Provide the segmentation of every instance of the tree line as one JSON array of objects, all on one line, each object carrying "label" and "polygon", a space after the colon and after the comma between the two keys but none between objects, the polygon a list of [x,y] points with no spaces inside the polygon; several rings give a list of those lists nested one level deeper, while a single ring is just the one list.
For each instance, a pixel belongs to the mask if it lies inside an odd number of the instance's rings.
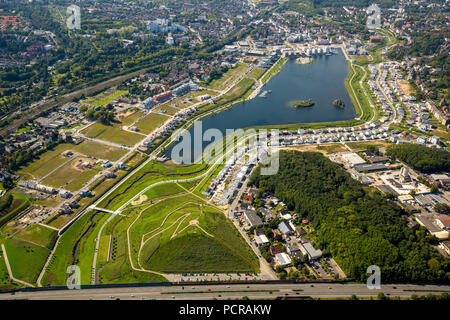
[{"label": "tree line", "polygon": [[406,214],[400,207],[393,207],[379,191],[371,188],[364,188],[343,169],[319,153],[290,151],[280,151],[279,171],[276,175],[260,176],[260,167],[255,170],[250,179],[250,184],[258,187],[261,192],[270,192],[287,204],[289,210],[295,210],[301,218],[309,219],[315,231],[311,234],[315,245],[321,249],[325,255],[332,255],[348,276],[364,282],[367,278],[366,270],[371,264],[381,267],[382,281],[413,282],[448,282],[450,278],[450,260],[443,258],[430,244],[436,240],[422,227],[416,230],[408,228],[402,216]]},{"label": "tree line", "polygon": [[402,161],[410,166],[414,169],[424,173],[432,173],[444,171],[450,171],[450,154],[448,151],[428,147],[420,145],[408,144],[404,144],[400,145],[395,145],[388,148],[386,152],[387,155],[393,157]]}]

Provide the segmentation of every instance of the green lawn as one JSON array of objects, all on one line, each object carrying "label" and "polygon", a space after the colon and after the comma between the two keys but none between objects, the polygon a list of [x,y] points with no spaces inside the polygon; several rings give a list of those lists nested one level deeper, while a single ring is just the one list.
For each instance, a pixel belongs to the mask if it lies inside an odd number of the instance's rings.
[{"label": "green lawn", "polygon": [[116,210],[124,203],[132,198],[142,190],[149,185],[156,182],[174,179],[185,179],[197,176],[204,172],[208,166],[204,164],[200,165],[195,164],[189,165],[166,165],[152,161],[145,166],[131,177],[100,203],[99,207],[107,208],[111,210]]},{"label": "green lawn", "polygon": [[56,240],[57,236],[57,231],[40,225],[31,225],[21,231],[15,235],[15,238],[30,241],[37,244],[45,247],[49,249],[52,249]]},{"label": "green lawn", "polygon": [[86,140],[77,145],[73,144],[65,143],[60,144],[52,149],[42,154],[37,158],[25,166],[24,166],[18,170],[18,174],[24,179],[30,179],[36,177],[40,178],[43,177],[60,165],[69,160],[70,159],[61,155],[64,151],[69,150],[80,153],[84,155],[112,161],[116,161],[126,154],[127,151],[116,147],[109,146],[95,142]]},{"label": "green lawn", "polygon": [[[50,262],[42,281],[42,285],[46,286],[53,285],[65,285],[68,275],[66,272],[68,266],[76,264],[79,265],[78,256],[80,253],[80,247],[77,251],[75,248],[83,238],[84,240],[90,235],[100,219],[105,215],[103,214],[96,215],[96,213],[92,211],[85,214],[72,225],[63,235],[59,240],[59,244]],[[83,258],[83,268],[90,261],[92,265],[92,257],[88,258]],[[82,280],[90,276],[90,270],[87,271],[88,275],[86,275],[86,269],[81,273]]]},{"label": "green lawn", "polygon": [[12,192],[13,198],[13,200],[10,207],[3,212],[0,213],[0,226],[4,225],[22,212],[29,207],[32,203],[32,197],[20,193],[14,192]]},{"label": "green lawn", "polygon": [[[141,262],[145,269],[161,271],[169,273],[198,272],[245,272],[250,271],[255,272],[259,270],[258,262],[256,257],[234,227],[228,222],[223,214],[215,209],[204,207],[202,216],[198,205],[186,204],[174,213],[164,222],[164,228],[169,228],[157,237],[150,238],[160,230],[150,233],[145,239],[150,239],[143,248]],[[167,209],[162,215],[160,209],[155,207],[146,214],[147,218],[143,217],[132,231],[139,234],[152,229],[160,225],[162,219],[171,211]],[[189,220],[198,219],[201,227],[214,236],[213,239],[195,226],[189,226]],[[180,220],[185,214],[190,214],[184,220]],[[159,220],[155,215],[157,209]],[[176,231],[176,236],[172,238]]]},{"label": "green lawn", "polygon": [[91,271],[95,249],[95,240],[101,227],[108,218],[109,218],[110,214],[102,213],[97,213],[94,217],[89,223],[89,228],[85,232],[82,237],[78,238],[79,243],[76,252],[76,264],[80,267],[81,275],[81,284],[91,284]]},{"label": "green lawn", "polygon": [[128,152],[123,149],[114,147],[92,141],[85,140],[81,143],[77,145],[67,145],[68,149],[69,149],[75,152],[78,152],[87,156],[90,156],[101,159],[106,159],[112,161],[116,161],[126,154]]},{"label": "green lawn", "polygon": [[257,80],[266,72],[266,69],[262,68],[254,68],[248,75],[247,77],[250,78]]},{"label": "green lawn", "polygon": [[118,90],[111,93],[111,90],[107,90],[94,97],[91,97],[83,101],[80,102],[84,103],[88,103],[92,105],[97,107],[101,107],[105,105],[119,97],[126,94],[128,92],[123,90]]},{"label": "green lawn", "polygon": [[163,282],[168,280],[156,274],[132,270],[128,257],[126,231],[128,227],[136,217],[135,215],[131,215],[128,217],[122,217],[113,219],[106,227],[104,234],[108,234],[107,228],[109,229],[112,235],[112,246],[111,250],[112,254],[112,260],[103,267],[100,272],[99,279],[100,283],[123,283],[146,282]]},{"label": "green lawn", "polygon": [[51,251],[47,248],[43,247],[15,238],[11,238],[5,242],[5,246],[8,258],[14,277],[27,282],[34,285]]},{"label": "green lawn", "polygon": [[248,78],[244,78],[235,86],[222,97],[217,101],[217,104],[225,104],[233,101],[241,97],[247,93],[251,88],[255,82],[254,80]]},{"label": "green lawn", "polygon": [[280,58],[282,59],[278,60],[270,70],[269,72],[265,74],[263,78],[261,80],[263,84],[267,83],[270,79],[273,76],[279,72],[282,68],[285,63],[288,59],[289,58]]},{"label": "green lawn", "polygon": [[61,144],[42,154],[32,162],[23,167],[18,170],[18,174],[25,179],[30,179],[36,177],[42,177],[44,176],[53,170],[58,166],[62,164],[68,160],[68,158],[61,155],[64,151],[68,150],[68,144]]},{"label": "green lawn", "polygon": [[229,86],[233,81],[246,72],[249,68],[247,64],[242,63],[238,63],[236,67],[234,68],[229,69],[225,74],[223,74],[221,78],[213,80],[207,85],[207,88],[217,90],[223,90]]},{"label": "green lawn", "polygon": [[134,108],[131,110],[128,111],[134,112],[130,114],[125,116],[120,116],[120,121],[123,126],[128,126],[135,122],[137,120],[144,115],[144,112],[137,108]]},{"label": "green lawn", "polygon": [[169,118],[169,116],[161,114],[155,113],[151,113],[146,116],[146,117],[142,119],[137,123],[137,127],[139,131],[145,134],[149,134],[157,128]]},{"label": "green lawn", "polygon": [[168,184],[164,184],[158,185],[150,189],[146,192],[144,194],[149,200],[163,197],[177,194],[185,191],[180,187],[174,183],[166,183]]},{"label": "green lawn", "polygon": [[165,114],[169,115],[173,115],[177,113],[177,112],[181,110],[170,105],[162,106],[163,105],[159,106],[154,109],[152,109],[156,112],[160,112],[160,111]]},{"label": "green lawn", "polygon": [[134,145],[145,137],[141,135],[132,132],[126,131],[121,129],[121,124],[107,125],[97,122],[88,127],[82,131],[83,134],[89,137],[112,142],[121,145],[130,146]]},{"label": "green lawn", "polygon": [[12,281],[9,276],[6,265],[5,260],[0,246],[0,292],[6,290],[10,290],[19,287],[20,285]]},{"label": "green lawn", "polygon": [[99,249],[98,256],[97,266],[101,266],[107,263],[110,244],[110,236],[106,236],[102,235],[100,239]]},{"label": "green lawn", "polygon": [[81,170],[75,168],[73,164],[80,159],[76,158],[69,163],[58,169],[41,182],[46,185],[58,188],[58,187],[62,187],[70,191],[76,191],[82,189],[84,184],[94,177],[98,173],[101,171],[101,167],[95,166],[91,169]]},{"label": "green lawn", "polygon": [[364,71],[360,67],[356,66],[353,67],[349,64],[349,73],[345,81],[345,86],[355,108],[357,114],[363,121],[367,121],[371,119],[373,115],[373,111],[367,98],[364,92],[359,83],[359,82],[364,76]]}]

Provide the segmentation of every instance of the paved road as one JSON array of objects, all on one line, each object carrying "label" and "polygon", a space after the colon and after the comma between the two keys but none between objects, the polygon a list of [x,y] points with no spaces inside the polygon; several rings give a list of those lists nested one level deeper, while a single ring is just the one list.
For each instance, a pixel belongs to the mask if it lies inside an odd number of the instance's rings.
[{"label": "paved road", "polygon": [[309,296],[319,298],[348,297],[354,294],[361,297],[366,296],[375,296],[381,292],[390,296],[409,297],[414,294],[425,295],[429,293],[438,294],[450,291],[450,286],[424,285],[382,285],[380,289],[369,290],[365,284],[274,284],[256,284],[204,285],[174,286],[111,288],[101,289],[63,290],[54,290],[34,292],[23,292],[0,294],[0,299],[30,299],[49,300],[53,299],[64,300],[112,299],[118,298],[131,300],[148,299],[168,300],[177,299],[193,299],[236,298],[247,296],[252,299],[261,299],[274,298],[278,296]]}]

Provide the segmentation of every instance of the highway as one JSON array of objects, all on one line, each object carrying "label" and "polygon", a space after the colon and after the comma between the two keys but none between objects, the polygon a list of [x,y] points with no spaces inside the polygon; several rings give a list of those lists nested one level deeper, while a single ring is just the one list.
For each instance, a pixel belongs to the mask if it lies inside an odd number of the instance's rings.
[{"label": "highway", "polygon": [[32,292],[16,292],[15,294],[7,293],[0,294],[0,300],[11,299],[54,300],[110,300],[114,299],[127,300],[200,300],[238,298],[246,296],[252,299],[273,299],[277,297],[301,297],[328,298],[349,297],[353,295],[360,297],[376,296],[381,292],[390,297],[409,297],[413,295],[440,294],[444,292],[450,292],[450,286],[428,285],[382,284],[380,289],[368,289],[365,284],[338,284],[334,283],[288,284],[268,283],[270,284],[247,284],[211,285],[187,285],[143,287],[134,287],[68,290],[51,290]]}]

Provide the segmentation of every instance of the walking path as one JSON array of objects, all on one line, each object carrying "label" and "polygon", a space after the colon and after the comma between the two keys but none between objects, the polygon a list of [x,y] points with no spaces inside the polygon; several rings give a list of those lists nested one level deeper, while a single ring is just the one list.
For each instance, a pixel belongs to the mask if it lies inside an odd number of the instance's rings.
[{"label": "walking path", "polygon": [[3,255],[8,272],[10,279],[18,283],[25,285],[29,287],[34,287],[33,285],[24,281],[18,279],[14,277],[10,266],[6,251],[4,244],[1,244]]},{"label": "walking path", "polygon": [[[120,208],[115,211],[99,208],[97,206],[119,187],[151,161],[155,159],[160,152],[170,144],[174,142],[176,138],[172,137],[164,142],[151,153],[149,158],[118,183],[109,190],[92,205],[98,210],[112,214],[104,224],[99,232],[100,236],[104,226],[111,221],[115,214],[119,214],[123,210],[133,201],[149,189],[154,186],[165,183],[176,183],[186,181],[191,181],[203,178],[207,178],[214,169],[226,155],[217,158],[217,161],[204,173],[196,177],[182,180],[173,180],[163,181],[150,185],[130,200],[123,204]],[[266,273],[271,278],[276,278],[273,271],[267,263],[258,253],[254,246],[249,240],[246,234],[239,228],[238,229],[250,245],[259,258],[262,271]],[[213,110],[207,112],[189,120],[185,124],[183,128],[189,127],[194,121],[227,108],[236,103],[239,103],[241,100],[230,103],[220,108]],[[233,81],[229,86],[218,95],[214,97],[216,99],[224,95],[236,85],[240,81],[247,76],[253,68],[249,68],[246,72]],[[71,224],[91,209],[90,206],[76,215],[70,222],[60,229],[58,239]],[[122,160],[132,152],[136,151],[141,144],[143,140],[130,148],[126,148],[100,139],[100,143],[116,146],[130,151],[120,160]],[[43,275],[60,241],[57,241],[53,250],[48,258],[46,263],[38,279],[39,286]],[[93,275],[95,275],[95,267],[99,242],[97,240],[93,264]],[[350,86],[352,91],[355,96],[361,112],[361,118],[364,114],[364,111],[356,95],[354,88]],[[130,247],[129,249],[129,257],[132,268],[140,271],[151,272],[153,271],[142,270],[135,268],[132,261]],[[250,97],[254,97],[262,86],[261,80],[258,80],[258,87]],[[152,272],[166,277],[173,278],[173,275],[166,275],[156,272]],[[127,230],[128,242],[128,246],[130,246],[129,239],[129,229]],[[360,83],[361,85],[366,76],[366,72],[363,68],[365,74]],[[348,60],[350,60],[344,49],[343,50],[344,54]],[[376,115],[376,109],[374,115],[369,122],[373,121]],[[86,139],[94,141],[99,140],[85,137]],[[365,95],[368,96],[364,87],[363,87]],[[93,282],[95,282],[95,276],[93,276]],[[153,132],[146,136],[150,137]],[[130,227],[138,220],[136,219]],[[352,80],[356,73],[354,72]],[[355,70],[352,64],[353,71]],[[207,200],[198,197],[205,201]],[[371,103],[373,109],[374,107]]]}]

